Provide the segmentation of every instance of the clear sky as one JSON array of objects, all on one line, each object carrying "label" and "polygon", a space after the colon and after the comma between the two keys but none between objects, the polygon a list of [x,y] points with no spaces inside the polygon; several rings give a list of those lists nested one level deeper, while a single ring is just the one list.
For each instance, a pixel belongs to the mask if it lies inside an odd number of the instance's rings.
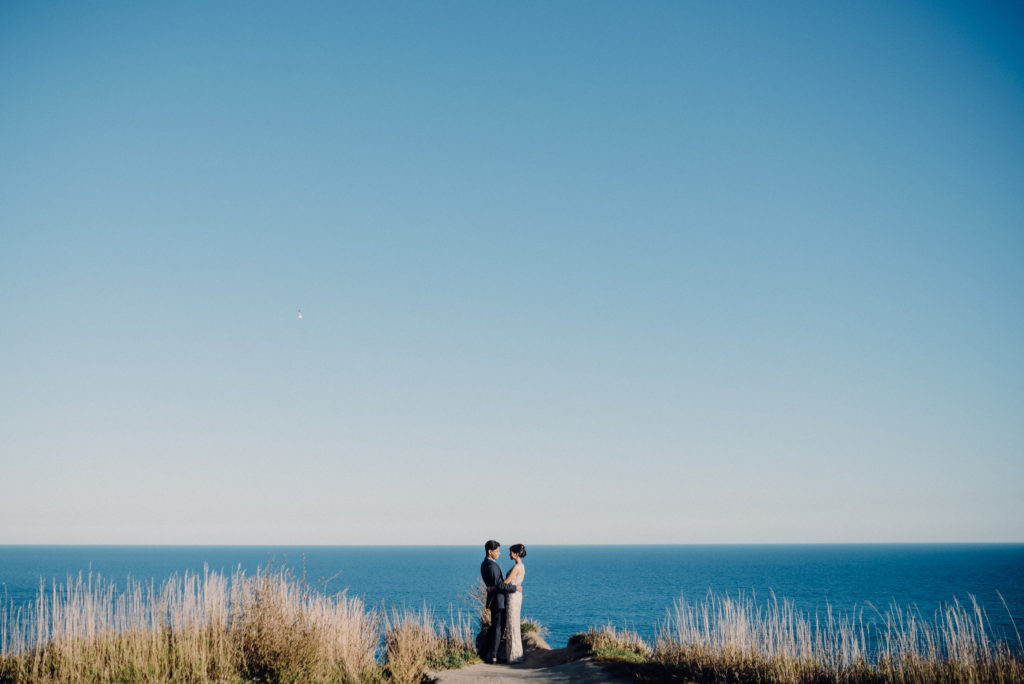
[{"label": "clear sky", "polygon": [[526,2],[500,3],[56,2],[7,0],[0,13],[0,543],[479,543],[488,538],[529,543],[1024,541],[1024,10],[1016,2]]}]

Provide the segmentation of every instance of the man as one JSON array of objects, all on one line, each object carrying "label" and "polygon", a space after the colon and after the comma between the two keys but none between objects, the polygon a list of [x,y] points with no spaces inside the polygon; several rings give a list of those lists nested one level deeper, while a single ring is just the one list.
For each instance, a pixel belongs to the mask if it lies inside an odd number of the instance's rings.
[{"label": "man", "polygon": [[507,593],[514,593],[521,590],[520,586],[504,583],[504,574],[497,560],[500,556],[500,544],[494,540],[490,540],[485,543],[486,556],[481,565],[481,576],[487,588],[486,608],[490,610],[491,620],[488,632],[484,642],[486,651],[484,655],[485,662],[492,664],[496,662],[497,654],[504,628],[506,597]]}]

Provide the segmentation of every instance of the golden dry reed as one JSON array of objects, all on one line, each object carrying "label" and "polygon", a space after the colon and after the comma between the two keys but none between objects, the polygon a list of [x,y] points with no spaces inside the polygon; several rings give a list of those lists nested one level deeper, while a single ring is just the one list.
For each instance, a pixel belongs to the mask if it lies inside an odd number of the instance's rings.
[{"label": "golden dry reed", "polygon": [[474,645],[475,637],[469,617],[452,613],[442,630],[429,607],[425,605],[419,612],[408,609],[385,611],[384,618],[386,675],[390,681],[406,684],[416,684],[421,681],[428,668],[437,670],[457,668],[466,664],[479,661]]},{"label": "golden dry reed", "polygon": [[675,602],[653,648],[651,661],[690,681],[748,681],[789,683],[820,682],[1024,682],[1024,664],[1019,632],[1013,645],[994,638],[989,620],[972,595],[969,606],[956,601],[941,608],[928,620],[917,610],[892,606],[883,614],[871,605],[852,614],[836,615],[829,605],[822,616],[802,614],[787,600],[780,601],[773,595],[764,603],[742,593],[738,598],[710,593],[692,605],[683,598]]},{"label": "golden dry reed", "polygon": [[[453,614],[447,626],[437,624],[429,610],[390,613],[367,608],[361,600],[342,593],[328,595],[313,588],[284,568],[270,568],[250,576],[238,569],[229,577],[214,571],[172,577],[160,585],[129,580],[123,592],[98,576],[82,576],[41,588],[35,603],[20,608],[5,604],[0,615],[0,682],[333,682],[420,681],[427,666],[456,666],[474,659],[469,621]],[[386,637],[386,653],[393,661],[379,662],[382,635]]]}]

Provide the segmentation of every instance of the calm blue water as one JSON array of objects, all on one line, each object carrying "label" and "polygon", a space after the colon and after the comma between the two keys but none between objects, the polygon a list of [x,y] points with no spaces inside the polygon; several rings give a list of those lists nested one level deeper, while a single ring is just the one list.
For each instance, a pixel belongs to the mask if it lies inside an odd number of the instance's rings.
[{"label": "calm blue water", "polygon": [[[938,604],[973,594],[985,608],[994,627],[1016,642],[1010,616],[996,592],[1002,593],[1019,629],[1024,629],[1024,545],[803,545],[677,546],[529,546],[523,613],[547,626],[552,646],[564,645],[571,634],[606,623],[634,628],[646,636],[652,636],[674,601],[683,593],[692,601],[711,591],[735,594],[741,591],[767,597],[770,590],[806,611],[824,610],[827,601],[839,613],[870,602],[884,610],[894,600],[902,605],[916,604],[929,619]],[[204,565],[229,573],[238,565],[251,572],[273,558],[314,580],[340,574],[326,588],[363,597],[368,604],[433,606],[442,617],[452,609],[469,609],[461,595],[477,580],[483,545],[470,547],[206,547],[0,546],[0,596],[16,604],[34,600],[42,577],[47,583],[90,570],[123,585],[126,578],[158,580],[186,570],[201,572]]]}]

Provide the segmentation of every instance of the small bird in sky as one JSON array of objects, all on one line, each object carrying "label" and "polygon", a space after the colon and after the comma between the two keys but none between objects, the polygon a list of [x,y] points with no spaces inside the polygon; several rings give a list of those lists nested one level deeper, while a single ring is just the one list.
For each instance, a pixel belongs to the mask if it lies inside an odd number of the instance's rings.
[{"label": "small bird in sky", "polygon": [[302,319],[303,317],[303,313],[302,315],[301,307],[298,311],[297,319]]}]

